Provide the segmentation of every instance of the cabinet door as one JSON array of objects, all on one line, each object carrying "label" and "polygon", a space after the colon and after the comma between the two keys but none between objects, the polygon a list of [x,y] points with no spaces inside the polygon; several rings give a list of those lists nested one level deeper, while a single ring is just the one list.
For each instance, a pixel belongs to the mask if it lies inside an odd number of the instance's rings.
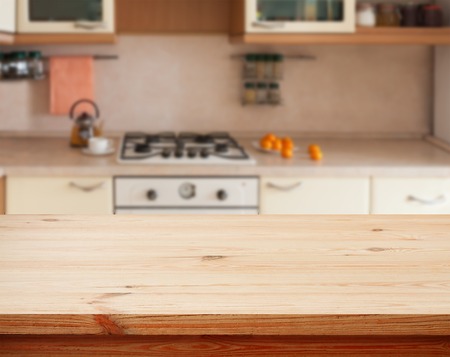
[{"label": "cabinet door", "polygon": [[16,0],[0,0],[0,32],[10,32],[12,33],[16,31]]},{"label": "cabinet door", "polygon": [[342,33],[355,31],[355,0],[245,0],[245,33]]},{"label": "cabinet door", "polygon": [[377,214],[450,214],[450,179],[442,178],[374,178],[372,185],[372,213]]},{"label": "cabinet door", "polygon": [[6,204],[6,214],[112,214],[113,210],[113,199],[112,178],[108,177],[97,177],[87,178],[75,177],[71,178],[67,177],[62,178],[34,177],[7,177]]},{"label": "cabinet door", "polygon": [[369,206],[370,182],[369,178],[263,178],[261,182],[261,203],[260,210],[261,214],[369,214]]}]

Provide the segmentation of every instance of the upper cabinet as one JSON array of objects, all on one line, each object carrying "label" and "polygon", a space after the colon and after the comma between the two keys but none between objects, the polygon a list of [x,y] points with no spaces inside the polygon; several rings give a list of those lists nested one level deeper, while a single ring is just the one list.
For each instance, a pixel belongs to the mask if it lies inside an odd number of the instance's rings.
[{"label": "upper cabinet", "polygon": [[[340,44],[377,45],[450,45],[450,9],[446,0],[437,0],[438,4],[444,9],[445,27],[431,27],[426,26],[414,27],[385,26],[381,27],[355,27],[357,0],[231,0],[230,42],[240,44],[277,45],[335,45]],[[396,0],[391,3],[406,4],[400,0]]]},{"label": "upper cabinet", "polygon": [[0,32],[12,33],[16,31],[16,0],[2,0],[1,4],[0,13]]},{"label": "upper cabinet", "polygon": [[[115,0],[2,0],[2,7],[0,15],[0,31],[13,33],[12,41],[2,41],[7,43],[18,44],[77,43],[115,43]],[[5,13],[3,3],[7,4]]]},{"label": "upper cabinet", "polygon": [[244,32],[256,34],[285,33],[351,33],[355,31],[355,0],[246,0],[237,5],[235,11],[244,13],[240,17],[244,19]]}]

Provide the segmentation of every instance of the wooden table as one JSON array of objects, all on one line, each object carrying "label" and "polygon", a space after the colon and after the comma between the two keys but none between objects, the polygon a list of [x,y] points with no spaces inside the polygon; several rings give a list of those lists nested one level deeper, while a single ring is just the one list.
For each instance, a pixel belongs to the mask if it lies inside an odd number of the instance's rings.
[{"label": "wooden table", "polygon": [[195,356],[316,356],[324,355],[383,356],[450,356],[450,217],[443,216],[172,216],[0,216],[0,355],[145,356],[185,356],[188,352]]}]

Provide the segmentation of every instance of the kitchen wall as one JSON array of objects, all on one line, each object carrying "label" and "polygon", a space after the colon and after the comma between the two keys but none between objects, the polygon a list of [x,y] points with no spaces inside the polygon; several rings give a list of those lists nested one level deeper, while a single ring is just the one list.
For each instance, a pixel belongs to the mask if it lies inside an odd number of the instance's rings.
[{"label": "kitchen wall", "polygon": [[[338,133],[423,134],[431,131],[433,54],[431,48],[416,46],[338,46],[268,48],[230,45],[225,35],[199,36],[194,35],[172,36],[156,36],[121,36],[117,45],[81,46],[44,46],[40,48],[46,54],[119,54],[119,61],[95,61],[96,92],[106,130],[113,132],[132,130],[160,131],[165,130],[196,130],[200,131],[221,130],[247,132],[286,131],[322,133],[334,132]],[[0,82],[0,132],[67,133],[71,125],[66,117],[53,117],[48,114],[49,91],[48,80],[38,82]],[[315,61],[288,60],[286,64],[286,78],[281,85],[285,104],[280,107],[244,107],[240,106],[241,62],[229,56],[256,50],[263,51],[276,51],[291,54],[308,54],[318,57]]]}]

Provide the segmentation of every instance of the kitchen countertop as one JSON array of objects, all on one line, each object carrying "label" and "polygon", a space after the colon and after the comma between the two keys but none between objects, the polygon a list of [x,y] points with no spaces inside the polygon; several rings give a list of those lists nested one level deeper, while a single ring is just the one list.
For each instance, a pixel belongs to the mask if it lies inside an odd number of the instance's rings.
[{"label": "kitchen countertop", "polygon": [[92,157],[81,154],[80,150],[70,148],[67,139],[57,138],[0,138],[0,173],[8,175],[81,175],[89,176],[116,175],[253,175],[276,176],[397,176],[450,176],[450,154],[427,141],[420,139],[297,139],[296,144],[305,149],[311,142],[320,144],[324,153],[324,161],[315,163],[305,155],[297,154],[293,159],[287,160],[281,158],[277,155],[265,154],[254,150],[251,139],[240,139],[239,141],[256,160],[256,165],[205,166],[194,165],[190,166],[180,165],[133,165],[117,163],[116,155],[104,157]]},{"label": "kitchen countertop", "polygon": [[[39,355],[74,353],[93,355],[92,349],[102,355],[121,356],[155,349],[155,356],[177,356],[188,347],[195,356],[211,356],[223,349],[231,356],[246,345],[245,356],[272,356],[281,349],[282,355],[295,356],[306,350],[307,355],[335,349],[341,354],[350,349],[354,356],[381,348],[384,354],[397,356],[448,355],[450,336],[450,224],[447,216],[210,216],[204,217],[188,216],[6,216],[0,219],[0,347],[6,354],[23,356],[33,350]],[[147,338],[143,340],[129,340],[133,336]],[[305,343],[301,336],[313,338]],[[68,339],[75,334],[81,339]],[[186,339],[180,335],[198,337]],[[160,336],[174,336],[170,340]],[[369,335],[383,340],[370,339]]]}]

